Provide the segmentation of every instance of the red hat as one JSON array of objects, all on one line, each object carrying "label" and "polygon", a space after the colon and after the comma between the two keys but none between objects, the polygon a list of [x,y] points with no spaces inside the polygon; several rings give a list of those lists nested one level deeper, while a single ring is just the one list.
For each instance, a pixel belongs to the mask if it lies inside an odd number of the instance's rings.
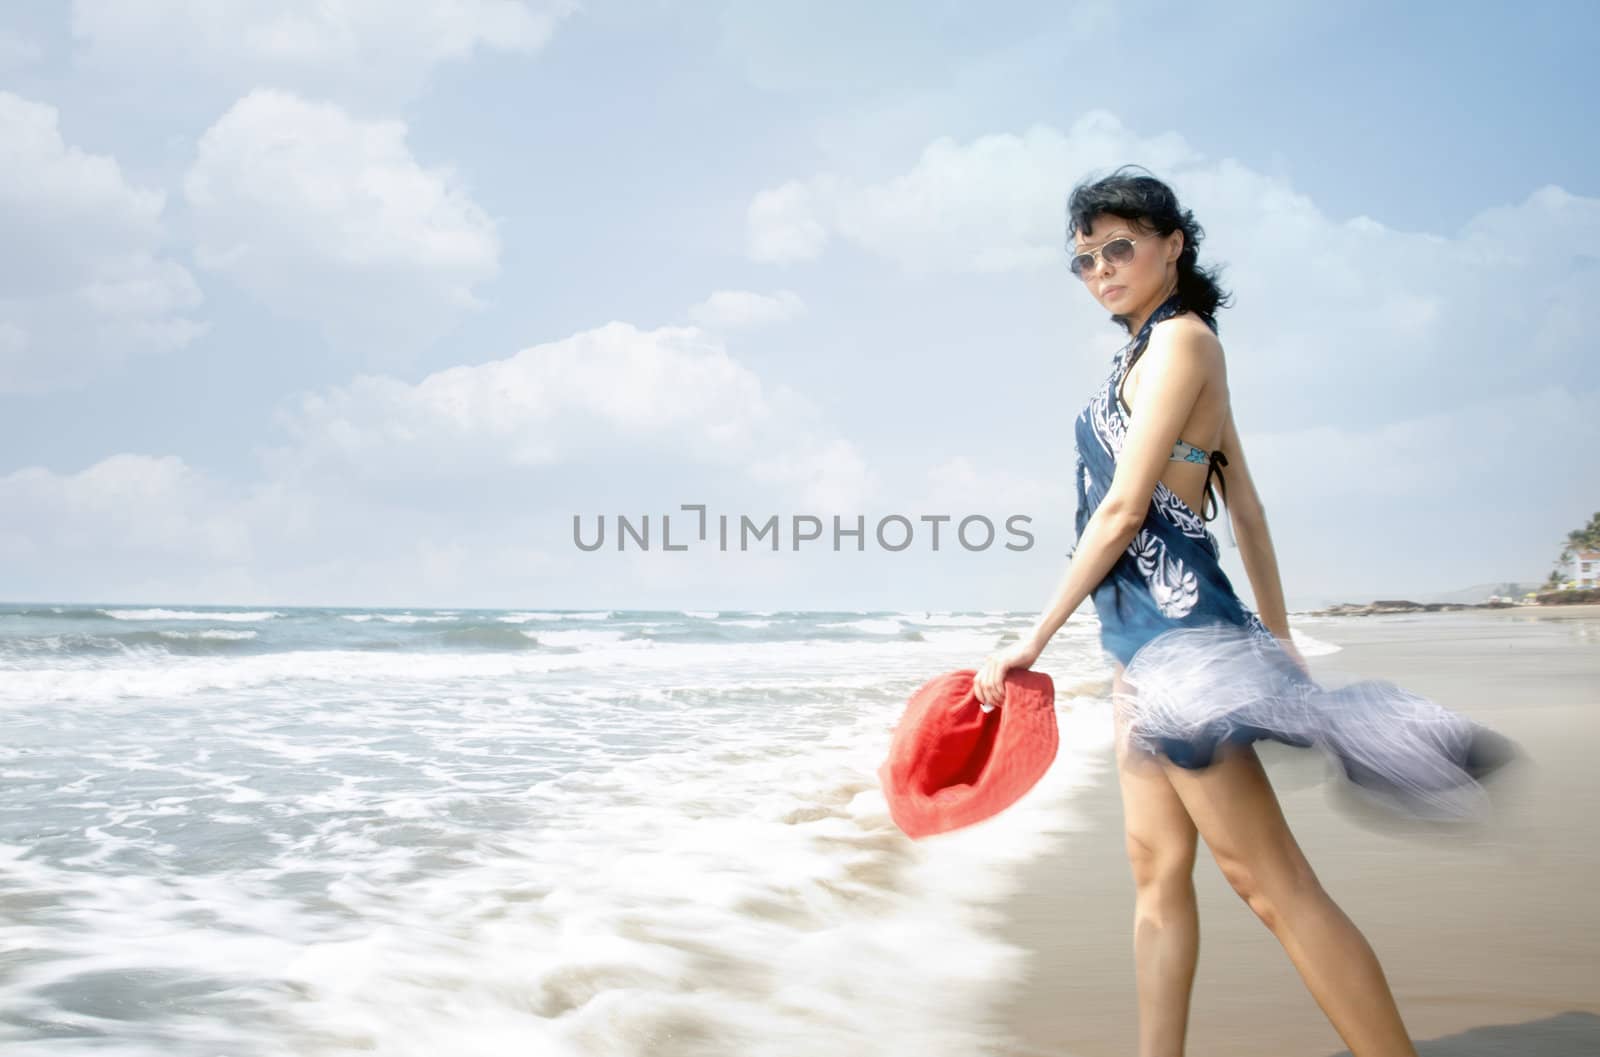
[{"label": "red hat", "polygon": [[1054,685],[1048,674],[1026,669],[1009,669],[1004,680],[1005,695],[999,707],[986,712],[972,690],[977,671],[968,667],[932,678],[912,695],[892,739],[888,757],[878,771],[893,821],[910,837],[919,838],[971,825],[994,815],[1013,804],[1043,776],[1056,756],[1059,740],[1054,709]]}]

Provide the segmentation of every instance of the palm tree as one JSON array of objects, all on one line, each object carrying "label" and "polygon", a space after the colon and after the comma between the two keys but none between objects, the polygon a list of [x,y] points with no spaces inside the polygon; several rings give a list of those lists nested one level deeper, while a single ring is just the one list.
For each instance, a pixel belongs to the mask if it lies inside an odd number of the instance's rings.
[{"label": "palm tree", "polygon": [[1563,570],[1574,558],[1577,552],[1585,550],[1600,550],[1600,512],[1596,512],[1585,527],[1568,533],[1566,542],[1558,558],[1557,565],[1552,571],[1545,586],[1553,588],[1558,586],[1564,581]]}]

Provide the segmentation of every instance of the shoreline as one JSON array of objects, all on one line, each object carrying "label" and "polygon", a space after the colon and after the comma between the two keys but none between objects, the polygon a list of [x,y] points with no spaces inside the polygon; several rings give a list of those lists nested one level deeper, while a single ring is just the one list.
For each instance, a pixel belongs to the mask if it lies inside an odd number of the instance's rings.
[{"label": "shoreline", "polygon": [[1420,603],[1407,600],[1376,600],[1365,604],[1341,603],[1322,609],[1291,612],[1288,616],[1318,617],[1365,616],[1404,613],[1425,613],[1467,611],[1488,613],[1506,611],[1532,611],[1545,613],[1573,611],[1593,616],[1600,613],[1600,600],[1589,602],[1544,602]]},{"label": "shoreline", "polygon": [[[1600,1002],[1585,983],[1600,952],[1600,912],[1590,894],[1600,886],[1600,855],[1590,818],[1600,785],[1592,759],[1600,750],[1600,605],[1501,607],[1321,623],[1314,632],[1342,649],[1307,660],[1320,679],[1331,673],[1391,679],[1517,739],[1530,760],[1496,783],[1496,818],[1475,829],[1446,832],[1364,822],[1335,805],[1337,786],[1323,781],[1317,754],[1272,744],[1258,746],[1291,827],[1325,887],[1374,946],[1419,1051],[1444,1057],[1513,1052],[1562,1057],[1600,1052]],[[1025,951],[1026,971],[992,1011],[992,1029],[1009,1038],[1001,1057],[1127,1054],[1137,1049],[1137,1015],[1132,947],[1133,890],[1123,846],[1120,792],[1109,748],[1100,777],[1071,802],[1081,826],[1058,849],[1024,866],[1016,896],[997,910],[1002,938]],[[1326,1057],[1346,1051],[1277,942],[1228,886],[1202,840],[1194,879],[1201,917],[1201,948],[1191,1010],[1187,1057]]]}]

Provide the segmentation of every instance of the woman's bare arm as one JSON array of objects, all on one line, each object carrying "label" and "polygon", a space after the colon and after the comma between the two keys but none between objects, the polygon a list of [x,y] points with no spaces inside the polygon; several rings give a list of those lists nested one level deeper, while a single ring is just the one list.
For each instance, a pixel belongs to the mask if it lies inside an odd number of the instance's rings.
[{"label": "woman's bare arm", "polygon": [[1234,422],[1230,405],[1221,442],[1227,465],[1223,472],[1226,479],[1226,505],[1243,563],[1255,597],[1257,614],[1272,633],[1280,639],[1290,639],[1285,600],[1277,560],[1261,499],[1251,476]]}]

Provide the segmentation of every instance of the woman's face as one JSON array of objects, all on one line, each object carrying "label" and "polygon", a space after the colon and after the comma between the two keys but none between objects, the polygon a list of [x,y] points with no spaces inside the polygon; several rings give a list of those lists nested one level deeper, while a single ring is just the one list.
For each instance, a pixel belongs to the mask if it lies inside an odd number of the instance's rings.
[{"label": "woman's face", "polygon": [[[1097,215],[1075,237],[1075,254],[1091,253],[1121,239],[1133,239],[1131,260],[1111,261],[1102,251],[1079,275],[1089,291],[1104,308],[1116,315],[1137,317],[1148,313],[1170,290],[1182,244],[1182,232],[1176,230],[1165,238],[1158,237],[1136,222],[1112,215]],[[1126,246],[1113,246],[1113,256]]]}]

